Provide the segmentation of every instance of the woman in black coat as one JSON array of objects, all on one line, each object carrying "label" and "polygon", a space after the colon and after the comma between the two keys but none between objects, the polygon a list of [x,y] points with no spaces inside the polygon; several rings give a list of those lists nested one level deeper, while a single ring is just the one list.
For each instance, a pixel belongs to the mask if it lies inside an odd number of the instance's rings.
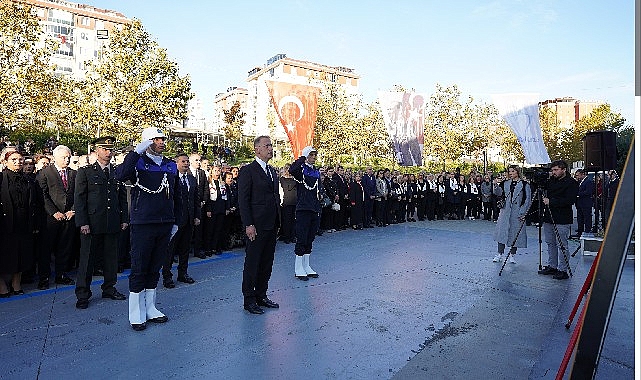
[{"label": "woman in black coat", "polygon": [[[0,297],[4,298],[25,293],[21,288],[21,278],[22,272],[31,268],[34,260],[33,254],[34,234],[38,233],[39,229],[38,223],[42,209],[41,195],[34,180],[22,172],[24,157],[18,152],[12,151],[5,154],[6,167],[0,175],[0,239],[2,243],[2,249],[0,249]],[[7,288],[6,280],[10,277],[11,287]]]},{"label": "woman in black coat", "polygon": [[363,228],[364,220],[364,204],[365,198],[364,191],[361,180],[362,180],[362,173],[358,172],[354,175],[354,181],[349,184],[349,199],[351,206],[350,210],[351,214],[350,218],[352,225],[352,229],[359,230]]}]

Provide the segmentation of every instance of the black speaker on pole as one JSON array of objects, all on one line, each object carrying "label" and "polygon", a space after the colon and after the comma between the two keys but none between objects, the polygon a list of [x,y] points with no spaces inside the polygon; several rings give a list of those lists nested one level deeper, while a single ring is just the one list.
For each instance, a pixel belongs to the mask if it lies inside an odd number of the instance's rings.
[{"label": "black speaker on pole", "polygon": [[616,143],[616,133],[612,131],[596,131],[587,133],[583,138],[584,158],[584,169],[588,171],[603,171],[615,169],[617,164]]}]

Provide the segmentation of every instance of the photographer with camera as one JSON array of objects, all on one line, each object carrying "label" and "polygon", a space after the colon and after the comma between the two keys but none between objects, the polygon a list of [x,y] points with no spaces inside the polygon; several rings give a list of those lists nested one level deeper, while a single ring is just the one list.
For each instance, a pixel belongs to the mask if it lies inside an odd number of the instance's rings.
[{"label": "photographer with camera", "polygon": [[[575,203],[578,191],[578,183],[569,176],[567,162],[558,159],[550,164],[551,175],[546,187],[547,192],[543,199],[543,228],[545,240],[548,246],[548,265],[537,272],[543,275],[553,275],[553,279],[569,279],[568,273],[569,255],[567,251],[570,228],[573,222],[573,216],[572,205]],[[559,258],[559,249],[563,255]]]}]

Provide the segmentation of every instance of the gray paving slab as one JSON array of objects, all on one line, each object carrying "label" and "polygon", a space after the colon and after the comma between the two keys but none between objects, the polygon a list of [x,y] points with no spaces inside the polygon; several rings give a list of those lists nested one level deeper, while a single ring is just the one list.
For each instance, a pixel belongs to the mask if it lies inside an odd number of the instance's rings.
[{"label": "gray paving slab", "polygon": [[[547,379],[555,376],[571,332],[563,327],[594,258],[577,256],[571,260],[575,276],[564,282],[536,274],[539,259],[536,227],[528,227],[529,247],[519,252],[517,265],[507,264],[502,276],[498,276],[500,265],[491,262],[496,247],[492,239],[494,224],[486,221],[440,221],[409,223],[359,231],[346,230],[317,237],[311,264],[321,277],[302,283],[293,276],[293,245],[278,244],[269,296],[282,306],[258,317],[243,311],[240,290],[244,253],[238,249],[210,259],[191,261],[189,272],[198,281],[192,285],[179,284],[175,289],[158,289],[158,307],[171,318],[165,325],[150,325],[144,332],[132,332],[127,320],[127,301],[101,300],[99,285],[93,285],[94,296],[88,310],[76,310],[73,287],[62,287],[45,291],[28,291],[25,295],[0,301],[0,346],[4,349],[0,363],[0,379],[210,378],[214,379],[279,378],[344,379]],[[634,264],[625,265],[597,377],[625,379],[634,377]],[[118,289],[124,292],[128,287],[125,276],[119,278]]]}]

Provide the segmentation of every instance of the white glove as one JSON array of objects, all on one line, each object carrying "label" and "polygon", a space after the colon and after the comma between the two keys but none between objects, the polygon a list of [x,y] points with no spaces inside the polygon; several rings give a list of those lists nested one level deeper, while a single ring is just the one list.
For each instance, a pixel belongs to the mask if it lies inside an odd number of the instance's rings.
[{"label": "white glove", "polygon": [[153,141],[151,140],[146,140],[141,142],[135,147],[134,151],[141,155],[153,144]]},{"label": "white glove", "polygon": [[174,236],[178,230],[178,226],[177,225],[173,225],[171,230],[170,239],[170,240],[173,239]]}]

